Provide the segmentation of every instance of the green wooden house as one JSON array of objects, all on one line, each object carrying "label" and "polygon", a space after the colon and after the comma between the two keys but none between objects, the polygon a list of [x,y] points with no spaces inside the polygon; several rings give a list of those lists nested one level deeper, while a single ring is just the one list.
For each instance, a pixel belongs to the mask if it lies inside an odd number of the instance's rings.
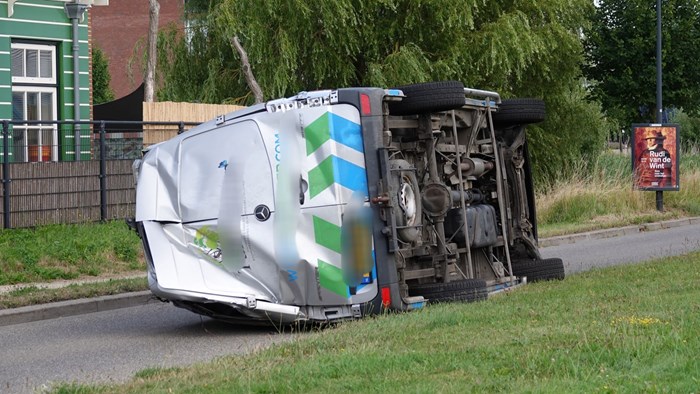
[{"label": "green wooden house", "polygon": [[[89,31],[87,9],[94,0],[63,1],[59,0],[0,0],[0,120],[90,120],[91,92]],[[68,161],[90,159],[90,145],[91,129],[89,125],[80,126],[48,124],[32,125],[13,124],[9,133],[9,162]],[[80,141],[80,156],[76,157],[76,135]],[[74,72],[78,72],[78,78],[74,81]],[[78,93],[76,110],[76,81]],[[76,62],[79,69],[74,70]]]}]

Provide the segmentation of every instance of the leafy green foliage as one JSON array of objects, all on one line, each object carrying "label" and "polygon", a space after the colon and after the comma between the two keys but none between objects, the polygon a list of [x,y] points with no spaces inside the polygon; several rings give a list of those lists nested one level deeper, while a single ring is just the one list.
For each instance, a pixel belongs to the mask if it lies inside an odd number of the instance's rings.
[{"label": "leafy green foliage", "polygon": [[575,85],[568,91],[556,96],[554,100],[546,100],[547,106],[547,120],[541,125],[534,125],[528,126],[528,142],[533,163],[533,172],[538,188],[546,188],[577,172],[581,163],[592,167],[601,151],[605,138],[611,125],[601,114],[601,109],[599,104],[586,99],[586,94],[581,85]]},{"label": "leafy green foliage", "polygon": [[[594,14],[592,27],[586,33],[586,46],[587,66],[584,73],[593,83],[592,89],[594,96],[601,101],[608,115],[624,126],[636,122],[652,122],[656,120],[656,2],[643,0],[601,0]],[[665,108],[677,107],[696,114],[700,107],[700,64],[697,60],[700,55],[700,4],[695,0],[664,0],[662,6],[663,104]]]},{"label": "leafy green foliage", "polygon": [[468,86],[497,91],[505,97],[544,97],[551,118],[532,134],[538,140],[532,146],[536,177],[540,180],[553,174],[553,170],[583,154],[594,156],[600,150],[609,127],[596,105],[588,104],[582,88],[580,65],[583,59],[581,33],[594,6],[586,0],[534,2],[463,0],[393,0],[371,1],[345,0],[281,0],[272,7],[268,3],[252,0],[195,1],[190,12],[190,28],[184,36],[173,29],[161,32],[159,65],[163,81],[159,96],[161,100],[250,104],[253,100],[240,69],[240,60],[228,41],[234,36],[238,36],[250,59],[252,69],[267,99],[294,95],[300,91],[350,86],[390,86],[435,80],[461,80]]},{"label": "leafy green foliage", "polygon": [[95,105],[100,104],[114,100],[114,94],[110,86],[111,76],[108,67],[108,61],[102,50],[98,46],[93,46],[92,55],[92,73],[93,95],[93,104]]},{"label": "leafy green foliage", "polygon": [[695,149],[696,151],[699,145],[700,147],[700,116],[694,116],[682,110],[674,110],[669,120],[672,123],[676,123],[680,125],[681,139],[681,145],[684,150]]},{"label": "leafy green foliage", "polygon": [[[262,2],[225,0],[217,9],[216,17],[212,22],[225,37],[239,35],[252,61],[255,74],[268,98],[294,94],[299,91],[340,86],[383,86],[442,79],[459,79],[469,85],[498,90],[506,95],[527,93],[540,96],[553,90],[552,86],[540,85],[544,81],[562,88],[576,83],[581,47],[577,32],[585,23],[585,15],[592,10],[585,0],[562,4],[543,3],[482,2],[475,0],[447,1],[442,0],[361,2],[350,0],[324,0],[312,2],[293,0],[279,2],[277,7],[270,7]],[[565,74],[553,75],[554,71]]]}]

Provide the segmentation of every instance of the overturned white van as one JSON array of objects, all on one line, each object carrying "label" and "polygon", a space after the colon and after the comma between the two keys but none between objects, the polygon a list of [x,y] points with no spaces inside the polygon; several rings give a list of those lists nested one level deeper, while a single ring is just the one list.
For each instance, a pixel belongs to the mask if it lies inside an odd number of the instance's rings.
[{"label": "overturned white van", "polygon": [[534,99],[501,100],[497,93],[466,88],[459,82],[445,81],[392,88],[352,88],[300,93],[294,97],[272,101],[227,114],[162,143],[150,147],[135,165],[137,184],[136,226],[146,251],[150,289],[159,298],[204,315],[232,321],[265,321],[280,323],[356,318],[386,310],[411,310],[433,301],[475,301],[530,280],[564,278],[561,259],[541,259],[538,251],[533,189],[524,125],[545,120],[544,102]]}]

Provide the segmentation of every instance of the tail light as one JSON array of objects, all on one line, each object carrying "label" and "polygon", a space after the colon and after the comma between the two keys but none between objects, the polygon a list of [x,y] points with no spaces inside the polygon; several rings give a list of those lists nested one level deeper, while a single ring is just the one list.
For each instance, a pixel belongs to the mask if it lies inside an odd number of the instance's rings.
[{"label": "tail light", "polygon": [[360,99],[361,111],[362,115],[371,115],[371,108],[370,99],[368,95],[366,94],[360,94]]},{"label": "tail light", "polygon": [[382,308],[388,308],[391,304],[391,295],[390,288],[388,287],[382,287],[381,290]]}]

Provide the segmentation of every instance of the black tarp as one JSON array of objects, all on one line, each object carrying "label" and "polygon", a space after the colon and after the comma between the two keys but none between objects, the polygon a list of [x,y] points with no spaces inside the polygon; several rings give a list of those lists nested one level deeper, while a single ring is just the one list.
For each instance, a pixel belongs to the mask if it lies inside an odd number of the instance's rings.
[{"label": "black tarp", "polygon": [[[138,88],[128,95],[110,102],[94,106],[93,111],[94,121],[127,121],[143,122],[143,116],[144,84],[141,84]],[[110,131],[119,131],[123,130],[136,131],[142,131],[142,125],[128,125],[112,124],[106,122],[106,128]]]}]

